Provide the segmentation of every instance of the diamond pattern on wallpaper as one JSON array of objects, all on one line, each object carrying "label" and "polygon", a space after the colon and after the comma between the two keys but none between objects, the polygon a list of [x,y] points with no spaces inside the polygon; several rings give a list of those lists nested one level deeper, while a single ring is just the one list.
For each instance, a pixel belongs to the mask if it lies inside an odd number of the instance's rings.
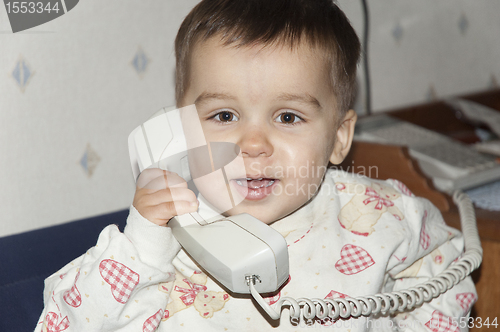
[{"label": "diamond pattern on wallpaper", "polygon": [[438,99],[437,93],[435,88],[433,84],[430,84],[429,88],[426,95],[426,100],[429,101],[434,101]]},{"label": "diamond pattern on wallpaper", "polygon": [[397,43],[399,43],[403,37],[404,30],[400,22],[397,22],[393,29],[392,30],[392,35],[394,39]]},{"label": "diamond pattern on wallpaper", "polygon": [[80,160],[80,164],[83,168],[89,177],[91,177],[92,176],[95,169],[100,161],[100,157],[99,156],[96,152],[90,145],[88,142],[85,152]]},{"label": "diamond pattern on wallpaper", "polygon": [[491,74],[490,78],[489,87],[493,89],[499,88],[498,80],[497,79],[495,75],[493,74]]},{"label": "diamond pattern on wallpaper", "polygon": [[466,13],[462,13],[462,14],[459,20],[458,25],[459,28],[462,35],[465,35],[467,31],[469,26],[469,22],[465,14]]},{"label": "diamond pattern on wallpaper", "polygon": [[21,57],[20,57],[15,66],[11,74],[21,91],[22,92],[24,92],[26,87],[30,81],[33,76],[34,72],[25,60]]},{"label": "diamond pattern on wallpaper", "polygon": [[139,47],[131,63],[133,67],[136,71],[140,77],[142,77],[144,73],[145,73],[150,62],[150,60],[141,48]]}]

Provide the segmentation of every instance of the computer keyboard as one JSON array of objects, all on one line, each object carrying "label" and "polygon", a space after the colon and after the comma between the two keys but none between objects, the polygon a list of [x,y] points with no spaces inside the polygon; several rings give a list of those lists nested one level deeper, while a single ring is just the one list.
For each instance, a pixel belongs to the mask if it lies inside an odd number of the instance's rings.
[{"label": "computer keyboard", "polygon": [[423,172],[431,178],[438,189],[445,191],[451,191],[455,189],[465,189],[480,185],[500,178],[500,166],[497,162],[495,157],[481,153],[460,142],[438,133],[416,125],[384,115],[378,115],[370,117],[363,118],[358,121],[354,140],[372,141],[387,144],[408,146],[411,157],[417,159]]}]

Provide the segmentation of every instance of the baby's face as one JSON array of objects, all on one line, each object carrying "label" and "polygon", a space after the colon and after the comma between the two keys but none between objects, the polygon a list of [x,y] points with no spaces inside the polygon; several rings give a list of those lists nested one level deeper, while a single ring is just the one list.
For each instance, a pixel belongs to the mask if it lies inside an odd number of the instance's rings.
[{"label": "baby's face", "polygon": [[216,37],[195,46],[192,56],[190,72],[190,83],[180,106],[195,104],[199,115],[206,140],[210,142],[222,141],[235,143],[241,148],[248,180],[244,178],[230,179],[230,186],[243,193],[248,185],[248,192],[241,203],[231,210],[227,214],[248,213],[266,223],[270,223],[289,214],[304,204],[316,192],[333,151],[337,133],[337,108],[336,99],[330,88],[328,71],[323,61],[307,46],[303,45],[292,51],[289,47],[272,47],[264,48],[260,46],[236,48],[231,46],[222,46]]}]

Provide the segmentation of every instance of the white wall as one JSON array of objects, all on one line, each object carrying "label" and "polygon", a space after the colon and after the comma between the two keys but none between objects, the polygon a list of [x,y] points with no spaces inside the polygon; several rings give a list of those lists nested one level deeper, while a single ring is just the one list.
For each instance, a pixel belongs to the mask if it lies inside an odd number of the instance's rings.
[{"label": "white wall", "polygon": [[[4,7],[0,5],[0,236],[17,233],[125,208],[132,202],[134,186],[128,160],[127,139],[129,132],[159,108],[174,103],[173,80],[174,61],[173,40],[180,22],[197,1],[84,0],[60,18],[25,32],[12,34]],[[422,102],[432,98],[487,89],[498,83],[500,77],[500,2],[456,0],[370,0],[371,24],[370,60],[372,72],[373,104],[375,111]],[[360,2],[353,0],[341,0],[340,4],[360,32],[362,27]],[[146,59],[145,71],[139,72],[134,68],[133,59],[139,53]],[[19,74],[13,74],[22,62],[27,66],[19,83]],[[89,157],[86,169],[80,163],[86,152]]]},{"label": "white wall", "polygon": [[[370,12],[370,41],[369,45],[372,86],[372,100],[374,112],[385,110],[405,105],[420,103],[448,96],[485,90],[500,86],[500,2],[483,0],[474,1],[460,0],[368,0]],[[346,0],[339,0],[340,7],[345,11],[361,37],[362,27],[362,14],[360,1]]]}]

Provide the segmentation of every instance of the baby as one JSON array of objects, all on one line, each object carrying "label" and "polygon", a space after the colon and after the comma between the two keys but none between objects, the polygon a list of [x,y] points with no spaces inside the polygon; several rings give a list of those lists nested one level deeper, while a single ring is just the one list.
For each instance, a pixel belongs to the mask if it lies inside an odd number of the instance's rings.
[{"label": "baby", "polygon": [[[409,288],[439,273],[463,252],[463,238],[459,232],[446,226],[438,210],[425,199],[415,197],[404,185],[395,180],[379,181],[327,168],[328,164],[340,164],[351,147],[356,115],[349,107],[355,93],[356,69],[360,51],[358,38],[343,12],[330,0],[204,0],[194,8],[181,25],[176,40],[176,98],[178,108],[195,104],[206,140],[236,143],[240,147],[246,170],[246,178],[230,179],[231,186],[245,188],[245,199],[228,212],[228,216],[247,212],[279,232],[287,239],[290,261],[290,278],[277,292],[265,296],[271,306],[283,296],[318,298],[353,297]],[[231,294],[203,272],[179,246],[167,224],[172,217],[199,210],[198,199],[179,175],[159,169],[147,169],[140,175],[124,234],[111,224],[101,232],[96,246],[47,279],[44,295],[45,307],[35,331],[268,331],[272,330],[297,331],[302,327],[319,328],[335,327],[348,331],[407,329],[441,331],[458,330],[447,321],[467,316],[477,296],[470,277],[431,302],[408,312],[340,320],[291,318],[288,310],[282,310],[281,321],[273,321],[247,296]]]}]

